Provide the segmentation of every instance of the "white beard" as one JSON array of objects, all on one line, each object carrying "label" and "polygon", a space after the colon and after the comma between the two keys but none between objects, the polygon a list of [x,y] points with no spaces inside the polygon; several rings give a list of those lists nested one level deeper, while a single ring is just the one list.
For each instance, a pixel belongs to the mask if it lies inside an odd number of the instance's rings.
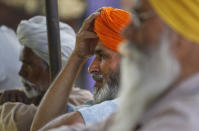
[{"label": "white beard", "polygon": [[113,131],[131,131],[137,123],[142,114],[147,110],[149,105],[173,83],[176,79],[179,73],[180,69],[179,64],[171,54],[169,47],[169,40],[163,37],[159,45],[156,49],[150,50],[150,54],[144,54],[136,49],[132,44],[127,44],[122,47],[127,54],[122,60],[121,71],[121,87],[122,89],[119,96],[121,96],[120,101],[120,105],[118,113],[117,113],[114,125],[108,130]]},{"label": "white beard", "polygon": [[33,88],[30,88],[30,90],[27,90],[25,86],[24,88],[24,91],[27,97],[30,98],[38,97],[40,94],[40,92],[34,88],[31,86],[36,86],[34,84],[22,77],[21,76],[22,83],[26,83],[27,84],[31,87]]},{"label": "white beard", "polygon": [[25,93],[28,98],[34,98],[39,96],[40,94],[41,93],[33,88],[32,87],[30,91],[27,91],[25,88],[24,91]]},{"label": "white beard", "polygon": [[117,97],[118,93],[118,90],[120,90],[116,87],[112,88],[114,87],[109,87],[107,83],[104,83],[106,84],[102,87],[104,88],[99,89],[99,92],[97,87],[94,87],[94,95],[93,93],[94,99],[94,104],[97,104],[107,100],[111,100]]}]

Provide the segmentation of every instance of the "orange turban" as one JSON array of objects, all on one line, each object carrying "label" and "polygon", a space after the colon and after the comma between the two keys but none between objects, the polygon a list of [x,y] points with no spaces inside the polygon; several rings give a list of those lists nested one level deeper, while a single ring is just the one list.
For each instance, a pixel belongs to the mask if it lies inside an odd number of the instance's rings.
[{"label": "orange turban", "polygon": [[121,32],[123,28],[129,24],[131,20],[131,14],[123,10],[119,9],[115,9],[111,7],[106,7],[104,8],[103,8],[99,15],[96,19],[94,23],[94,30],[97,34],[101,42],[108,48],[112,50],[117,52],[118,51],[117,46],[125,39],[121,36]]}]

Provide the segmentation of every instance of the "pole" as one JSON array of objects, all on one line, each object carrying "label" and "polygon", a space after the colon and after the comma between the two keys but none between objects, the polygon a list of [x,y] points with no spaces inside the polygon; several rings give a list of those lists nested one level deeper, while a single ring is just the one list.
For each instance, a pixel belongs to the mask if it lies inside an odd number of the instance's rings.
[{"label": "pole", "polygon": [[59,22],[58,13],[58,9],[57,0],[46,0],[46,13],[48,36],[48,44],[50,63],[49,62],[50,72],[50,80],[53,81],[55,77],[56,77],[59,72],[61,68],[61,55],[60,38]]}]

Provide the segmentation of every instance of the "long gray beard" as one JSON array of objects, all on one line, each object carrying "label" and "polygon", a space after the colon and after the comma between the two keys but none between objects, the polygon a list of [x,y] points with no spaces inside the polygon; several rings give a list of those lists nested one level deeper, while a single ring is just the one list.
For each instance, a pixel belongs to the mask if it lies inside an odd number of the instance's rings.
[{"label": "long gray beard", "polygon": [[163,37],[159,46],[155,49],[151,50],[149,54],[146,55],[140,51],[137,50],[132,44],[128,44],[124,45],[123,49],[128,54],[122,59],[121,72],[122,70],[121,77],[122,75],[121,84],[122,89],[119,96],[121,96],[120,103],[119,112],[117,113],[114,125],[108,130],[113,131],[130,131],[134,128],[142,114],[145,112],[155,99],[165,91],[176,79],[179,73],[180,69],[178,62],[174,58],[171,54],[169,47],[169,40]]},{"label": "long gray beard", "polygon": [[97,104],[107,100],[111,100],[117,97],[119,90],[119,81],[120,77],[119,77],[120,75],[118,70],[117,72],[110,75],[109,80],[105,83],[103,87],[99,89],[98,87],[94,87],[94,104]]}]

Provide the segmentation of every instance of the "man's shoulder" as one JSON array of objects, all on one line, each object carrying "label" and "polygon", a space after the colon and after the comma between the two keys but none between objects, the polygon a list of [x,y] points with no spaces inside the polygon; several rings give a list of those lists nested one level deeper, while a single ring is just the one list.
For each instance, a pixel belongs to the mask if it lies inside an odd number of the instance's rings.
[{"label": "man's shoulder", "polygon": [[[144,125],[144,129],[148,130],[161,128],[171,130],[171,129],[176,130],[180,128],[183,131],[187,129],[194,130],[195,130],[195,128],[198,124],[199,118],[197,117],[199,113],[199,74],[195,74],[195,75],[184,81],[175,89],[169,93],[168,92],[167,96],[162,99],[158,102],[149,110],[143,116],[141,120],[142,125]],[[183,129],[178,126],[182,126],[182,124],[184,129]]]},{"label": "man's shoulder", "polygon": [[0,130],[11,130],[9,129],[15,130],[13,129],[22,130],[29,130],[35,113],[36,113],[37,107],[35,105],[31,104],[32,105],[27,105],[22,103],[16,102],[7,102],[0,106]]},{"label": "man's shoulder", "polygon": [[118,104],[118,99],[113,99],[115,100],[110,100],[102,102],[103,103],[95,104],[93,105],[88,107],[84,107],[77,110],[81,113],[81,114],[83,118],[86,125],[97,122],[104,120],[104,119],[117,110]]}]

